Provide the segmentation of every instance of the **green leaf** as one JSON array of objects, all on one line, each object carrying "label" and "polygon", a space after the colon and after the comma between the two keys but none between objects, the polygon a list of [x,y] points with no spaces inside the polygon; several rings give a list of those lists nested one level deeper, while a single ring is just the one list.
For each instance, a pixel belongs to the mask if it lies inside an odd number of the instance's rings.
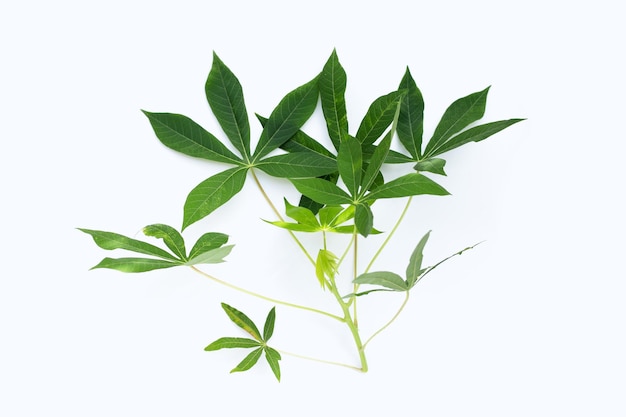
[{"label": "green leaf", "polygon": [[168,268],[181,265],[179,262],[172,262],[159,259],[139,258],[127,257],[129,258],[119,258],[115,259],[106,257],[100,263],[90,269],[95,269],[102,268],[118,270],[118,271],[130,273],[137,273],[160,269]]},{"label": "green leaf", "polygon": [[368,204],[366,203],[356,205],[355,214],[355,224],[357,229],[360,234],[366,237],[370,234],[373,226],[373,214]]},{"label": "green leaf", "polygon": [[307,178],[323,176],[337,171],[337,163],[335,159],[317,154],[312,152],[297,152],[273,156],[265,159],[254,165],[271,176],[285,178]]},{"label": "green leaf", "polygon": [[398,275],[392,272],[384,271],[379,271],[377,272],[372,272],[363,274],[357,277],[353,282],[357,284],[363,284],[378,285],[396,291],[407,291],[408,289],[407,283]]},{"label": "green leaf", "polygon": [[371,157],[362,181],[361,189],[363,194],[373,185],[388,154],[391,142],[391,134],[387,134],[374,151]]},{"label": "green leaf", "polygon": [[215,161],[233,164],[240,164],[242,160],[225,147],[218,139],[195,122],[187,117],[182,115],[169,113],[153,113],[142,111],[148,118],[158,139],[166,146],[174,150],[189,156]]},{"label": "green leaf", "polygon": [[[301,130],[298,130],[292,137],[281,145],[280,148],[288,152],[312,152],[320,155],[321,156],[326,156],[335,159],[335,155],[314,139]],[[257,119],[258,119],[263,127],[266,124],[268,119],[256,114]]]},{"label": "green leaf", "polygon": [[186,260],[187,258],[184,240],[180,233],[175,229],[170,226],[163,224],[153,224],[143,228],[143,233],[147,236],[163,239],[164,242],[169,249],[182,260]]},{"label": "green leaf", "polygon": [[406,90],[407,93],[402,102],[401,106],[396,130],[400,141],[413,157],[415,159],[421,158],[421,154],[423,127],[424,101],[422,95],[413,78],[408,67],[399,86],[399,90]]},{"label": "green leaf", "polygon": [[384,132],[391,124],[394,118],[398,103],[403,97],[406,91],[395,91],[386,95],[380,97],[373,102],[369,108],[357,132],[356,137],[361,143],[366,145],[374,143]]},{"label": "green leaf", "polygon": [[257,161],[272,151],[280,146],[292,137],[310,117],[314,111],[317,104],[319,92],[317,84],[318,82],[317,77],[311,81],[287,94],[280,102],[268,119],[265,125],[253,156],[254,161]]},{"label": "green leaf", "polygon": [[240,191],[243,187],[245,181],[247,169],[238,167],[226,170],[211,177],[202,182],[198,185],[189,193],[184,206],[184,211],[183,230],[190,225],[199,220],[205,217],[224,204]]},{"label": "green leaf", "polygon": [[205,91],[208,102],[216,118],[226,135],[232,143],[242,155],[250,156],[250,129],[247,111],[245,105],[242,89],[239,81],[226,65],[220,60],[217,54],[213,53],[213,62],[212,67],[205,84]]},{"label": "green leaf", "polygon": [[190,266],[200,264],[212,264],[225,262],[223,258],[227,256],[231,252],[234,245],[227,245],[200,253],[194,257],[189,259],[184,265]]},{"label": "green leaf", "polygon": [[101,248],[107,250],[122,249],[144,254],[150,255],[169,260],[177,261],[178,260],[175,256],[156,246],[115,233],[102,231],[79,228],[79,230],[92,236],[95,243]]},{"label": "green leaf", "polygon": [[319,203],[326,205],[350,204],[352,200],[350,196],[336,185],[329,181],[317,178],[312,178],[308,179],[290,179],[298,191]]},{"label": "green leaf", "polygon": [[484,90],[469,95],[457,100],[448,107],[441,119],[432,137],[426,147],[424,154],[426,156],[433,156],[432,151],[440,146],[455,134],[459,132],[470,124],[482,118],[484,114],[489,87]]},{"label": "green leaf", "polygon": [[378,187],[365,197],[369,201],[384,198],[392,198],[403,197],[426,194],[435,195],[447,195],[449,194],[443,187],[426,177],[418,173],[410,173],[382,185]]},{"label": "green leaf", "polygon": [[227,337],[223,337],[213,342],[207,346],[204,350],[207,351],[214,351],[227,348],[251,348],[260,346],[260,342],[255,340],[245,338]]},{"label": "green leaf", "polygon": [[255,365],[263,352],[263,348],[258,348],[249,354],[234,368],[230,372],[230,373],[247,371]]},{"label": "green leaf", "polygon": [[422,268],[423,256],[423,251],[426,244],[430,235],[430,231],[424,235],[418,243],[411,256],[406,271],[406,280],[409,288],[413,287],[423,272]]},{"label": "green leaf", "polygon": [[336,149],[338,150],[343,137],[348,134],[348,124],[345,99],[345,95],[347,80],[346,73],[339,61],[335,50],[334,50],[326,63],[319,78],[319,88],[323,113],[326,121],[329,135]]},{"label": "green leaf", "polygon": [[319,223],[323,226],[330,226],[334,225],[335,220],[344,210],[344,208],[340,206],[327,206],[319,210],[318,215],[319,219]]},{"label": "green leaf", "polygon": [[344,139],[340,144],[337,159],[337,164],[340,176],[345,185],[352,196],[356,196],[361,182],[361,178],[363,159],[362,155],[361,144],[354,138],[348,135]]},{"label": "green leaf", "polygon": [[347,207],[338,215],[337,216],[332,223],[333,226],[337,226],[342,224],[349,220],[353,219],[355,215],[355,205],[351,205]]},{"label": "green leaf", "polygon": [[263,340],[266,342],[272,337],[274,329],[275,321],[275,307],[273,307],[268,314],[264,325]]},{"label": "green leaf", "polygon": [[444,168],[446,161],[442,159],[438,158],[431,158],[424,160],[420,161],[413,167],[416,171],[420,172],[430,172],[442,175],[446,175]]},{"label": "green leaf", "polygon": [[230,319],[232,321],[248,333],[254,338],[260,342],[264,341],[263,340],[260,334],[258,329],[251,319],[247,317],[244,313],[232,307],[225,303],[221,303],[222,307]]},{"label": "green leaf", "polygon": [[189,259],[195,258],[197,256],[201,254],[220,247],[227,243],[229,236],[225,234],[221,233],[214,232],[210,232],[202,235],[196,242],[191,250],[189,254]]},{"label": "green leaf", "polygon": [[320,226],[313,226],[305,224],[285,222],[286,221],[271,221],[263,220],[266,222],[275,226],[285,229],[293,231],[304,232],[316,232],[320,230]]},{"label": "green leaf", "polygon": [[295,220],[299,223],[319,228],[320,224],[314,214],[308,209],[303,207],[299,207],[291,205],[286,199],[284,199],[285,207],[285,211],[287,216]]},{"label": "green leaf", "polygon": [[385,160],[385,163],[390,164],[397,164],[414,162],[414,159],[411,158],[399,152],[392,150],[390,150]]},{"label": "green leaf", "polygon": [[332,282],[334,279],[338,271],[338,257],[331,252],[325,249],[320,249],[316,261],[316,276],[323,289],[326,285],[326,278]]},{"label": "green leaf", "polygon": [[479,142],[508,127],[526,119],[511,119],[507,120],[498,121],[476,126],[460,133],[431,151],[431,155],[438,155],[442,154],[470,142]]},{"label": "green leaf", "polygon": [[264,349],[265,351],[265,356],[268,363],[278,381],[280,381],[281,375],[279,361],[281,357],[280,353],[274,349],[266,346]]}]

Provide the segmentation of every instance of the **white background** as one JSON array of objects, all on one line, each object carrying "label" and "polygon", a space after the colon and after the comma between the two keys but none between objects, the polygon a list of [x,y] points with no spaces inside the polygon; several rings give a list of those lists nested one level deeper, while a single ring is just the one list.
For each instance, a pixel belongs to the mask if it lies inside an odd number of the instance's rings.
[{"label": "white background", "polygon": [[[181,416],[244,415],[269,409],[279,416],[356,415],[489,416],[626,416],[626,275],[624,271],[624,86],[624,17],[616,1],[437,2],[243,1],[217,2],[112,1],[98,2],[53,1],[26,1],[0,8],[1,211],[0,370],[0,414],[4,416]],[[235,305],[261,323],[271,305],[216,285],[189,270],[175,269],[137,275],[89,269],[106,254],[75,227],[109,230],[139,238],[141,226],[153,223],[181,224],[183,199],[192,187],[224,166],[181,156],[159,144],[140,109],[183,113],[223,137],[205,102],[203,88],[214,50],[241,79],[249,112],[269,114],[282,95],[318,74],[334,46],[348,75],[347,101],[352,133],[372,99],[395,89],[408,64],[426,100],[426,134],[432,133],[440,115],[451,101],[492,84],[485,121],[517,117],[529,118],[484,142],[470,145],[448,154],[448,177],[440,180],[453,196],[418,198],[402,228],[375,268],[403,272],[412,247],[427,230],[433,230],[425,259],[430,263],[479,240],[486,243],[443,266],[417,286],[402,317],[368,347],[371,371],[366,374],[285,356],[282,382],[277,384],[265,363],[242,375],[227,373],[244,356],[242,351],[203,352],[203,347],[218,337],[241,335],[221,311],[220,301]],[[190,241],[207,230],[229,233],[236,246],[227,263],[204,268],[221,278],[275,296],[331,309],[299,251],[284,233],[258,220],[274,218],[251,182],[228,206],[185,232]],[[274,343],[279,348],[355,364],[357,360],[347,330],[329,320],[279,307]],[[387,319],[402,299],[373,294],[361,304],[363,333],[368,334]],[[377,226],[387,231],[401,210],[400,203],[376,206]],[[261,176],[275,202],[297,195],[287,184]],[[324,133],[319,112],[305,128],[312,134]],[[378,247],[380,237],[363,241],[363,257]],[[252,119],[253,136],[261,131]]]}]

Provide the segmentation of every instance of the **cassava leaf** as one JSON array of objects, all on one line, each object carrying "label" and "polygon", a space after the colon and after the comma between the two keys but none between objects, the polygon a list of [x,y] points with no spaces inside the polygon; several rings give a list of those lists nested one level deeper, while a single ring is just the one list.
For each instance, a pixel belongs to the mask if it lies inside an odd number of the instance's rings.
[{"label": "cassava leaf", "polygon": [[284,199],[285,207],[285,211],[286,215],[299,223],[319,228],[320,224],[314,214],[308,209],[303,207],[299,207],[291,205],[286,199]]},{"label": "cassava leaf", "polygon": [[424,235],[418,243],[411,256],[406,271],[406,280],[409,288],[413,287],[423,272],[422,266],[423,258],[423,251],[426,244],[430,235],[430,231]]},{"label": "cassava leaf", "polygon": [[322,204],[327,205],[349,204],[352,200],[348,194],[332,182],[318,178],[310,178],[308,179],[290,179],[298,191],[315,201]]},{"label": "cassava leaf", "polygon": [[362,144],[366,145],[374,143],[384,132],[391,124],[394,118],[398,103],[406,93],[406,90],[392,92],[378,98],[371,104],[357,132],[356,137]]},{"label": "cassava leaf", "polygon": [[151,271],[151,270],[168,268],[180,265],[182,264],[179,262],[172,262],[160,259],[140,258],[129,257],[125,258],[107,258],[109,257],[103,259],[100,263],[90,269],[97,269],[102,268],[118,270],[118,271],[130,273],[137,273]]},{"label": "cassava leaf", "polygon": [[239,81],[231,71],[220,59],[217,54],[213,53],[213,62],[212,67],[205,84],[205,91],[207,99],[212,111],[224,132],[231,142],[240,153],[248,158],[250,157],[250,129],[248,116],[244,100],[242,88]]},{"label": "cassava leaf", "polygon": [[220,247],[227,243],[229,237],[226,234],[214,232],[210,232],[204,234],[198,239],[189,253],[189,259],[195,258],[197,256],[201,254]]},{"label": "cassava leaf", "polygon": [[158,139],[166,146],[174,150],[189,156],[220,162],[232,164],[239,164],[243,161],[227,148],[214,136],[188,117],[182,115],[169,113],[154,113],[142,111],[148,118]]},{"label": "cassava leaf", "polygon": [[230,373],[247,371],[255,365],[263,352],[263,348],[260,347],[249,354],[234,368],[230,372]]},{"label": "cassava leaf", "polygon": [[180,233],[172,227],[164,224],[153,224],[143,228],[143,233],[147,236],[163,239],[164,242],[169,249],[182,260],[186,260],[187,258],[184,240]]},{"label": "cassava leaf", "polygon": [[227,337],[223,337],[213,342],[203,349],[206,351],[214,351],[222,349],[239,348],[252,348],[260,346],[260,342],[255,340],[245,338]]},{"label": "cassava leaf", "polygon": [[264,348],[265,352],[265,356],[268,363],[278,381],[280,381],[281,375],[279,361],[281,357],[280,353],[274,349],[267,346]]},{"label": "cassava leaf", "polygon": [[263,340],[266,342],[272,337],[274,329],[275,321],[275,307],[273,307],[268,314],[264,326],[263,336]]},{"label": "cassava leaf", "polygon": [[184,264],[189,266],[193,265],[202,264],[212,264],[225,262],[223,258],[227,256],[231,252],[234,245],[221,246],[221,247],[205,251],[196,255],[192,258],[190,256],[189,260]]},{"label": "cassava leaf", "polygon": [[243,187],[245,181],[247,169],[238,167],[229,169],[213,176],[200,183],[190,192],[184,206],[184,211],[183,230],[190,225],[205,217],[224,204],[240,191]]},{"label": "cassava leaf", "polygon": [[355,224],[358,232],[366,238],[371,232],[373,225],[373,214],[370,207],[367,203],[361,203],[356,205],[355,212]]},{"label": "cassava leaf", "polygon": [[413,168],[419,172],[430,172],[441,175],[446,175],[444,168],[446,161],[442,159],[438,158],[430,158],[418,162]]},{"label": "cassava leaf", "polygon": [[343,137],[348,134],[348,124],[345,99],[345,93],[347,81],[346,74],[338,59],[337,53],[334,49],[332,54],[324,66],[319,78],[319,88],[323,113],[326,121],[328,131],[330,138],[336,149],[338,150]]},{"label": "cassava leaf", "polygon": [[270,221],[264,220],[265,222],[281,228],[293,231],[304,232],[316,232],[320,230],[320,226],[313,226],[305,224],[285,222],[286,221]]},{"label": "cassava leaf", "polygon": [[340,144],[337,159],[338,170],[341,178],[352,196],[356,196],[361,182],[362,167],[363,161],[361,146],[358,140],[348,135],[344,139]]},{"label": "cassava leaf", "polygon": [[402,102],[396,130],[400,141],[413,157],[415,159],[421,158],[421,154],[423,127],[423,123],[424,103],[422,95],[407,66],[406,71],[399,85],[399,90],[406,90],[407,93]]},{"label": "cassava leaf", "polygon": [[391,134],[387,134],[374,151],[370,159],[361,184],[361,193],[364,194],[373,185],[388,154],[391,142]]},{"label": "cassava leaf", "polygon": [[103,231],[80,228],[77,229],[92,236],[95,243],[101,248],[107,250],[122,249],[138,253],[154,256],[168,260],[176,261],[178,260],[175,256],[164,250],[156,246],[115,233]]},{"label": "cassava leaf", "polygon": [[258,329],[252,320],[242,312],[233,307],[232,307],[225,303],[221,303],[222,307],[230,319],[232,321],[252,336],[252,337],[260,342],[264,341],[263,340],[260,333]]},{"label": "cassava leaf", "polygon": [[398,275],[392,272],[384,271],[379,271],[375,272],[371,272],[360,275],[353,282],[357,284],[364,284],[377,285],[396,291],[407,291],[408,289],[407,283]]},{"label": "cassava leaf", "polygon": [[[335,159],[335,155],[314,139],[301,130],[298,130],[292,137],[281,145],[280,148],[288,152],[312,152],[317,154]],[[256,114],[257,119],[258,119],[263,127],[266,124],[268,119],[260,115]]]},{"label": "cassava leaf", "polygon": [[337,163],[335,159],[312,152],[295,152],[270,157],[256,163],[255,166],[272,176],[286,178],[305,178],[318,177],[329,174],[337,170]]},{"label": "cassava leaf", "polygon": [[410,173],[379,186],[367,195],[365,197],[367,201],[372,201],[378,199],[404,197],[415,195],[427,194],[432,195],[447,195],[449,194],[443,187],[426,177],[418,173]]}]

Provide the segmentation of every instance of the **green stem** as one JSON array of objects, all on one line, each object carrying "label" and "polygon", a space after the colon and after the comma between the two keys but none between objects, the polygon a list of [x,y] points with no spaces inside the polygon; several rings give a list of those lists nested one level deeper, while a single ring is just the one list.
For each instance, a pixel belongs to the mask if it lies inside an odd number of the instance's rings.
[{"label": "green stem", "polygon": [[383,331],[390,325],[393,323],[403,310],[407,303],[409,298],[409,291],[406,291],[405,299],[404,300],[402,304],[396,313],[391,319],[389,322],[388,322],[368,338],[366,342],[363,345],[363,350],[367,345],[372,339]]},{"label": "green stem", "polygon": [[[272,202],[262,186],[253,168],[250,168],[249,170],[257,186],[262,194],[264,198],[280,221],[284,221],[284,219],[280,213]],[[296,236],[291,230],[287,230],[288,232],[306,256],[313,266],[315,266],[315,262],[314,260],[300,241]]]},{"label": "green stem", "polygon": [[244,293],[270,302],[294,308],[308,311],[326,316],[342,322],[346,321],[342,317],[317,309],[310,307],[304,306],[275,299],[265,296],[229,283],[212,276],[199,269],[194,266],[191,266],[191,270],[192,269],[203,276],[212,280],[222,285],[226,286],[230,288]]},{"label": "green stem", "polygon": [[[358,235],[356,227],[354,228],[353,237],[354,246],[353,248],[354,252],[353,267],[353,281],[357,279],[358,273]],[[355,296],[353,299],[353,310],[354,324],[358,329],[357,306],[357,300]],[[355,295],[358,291],[358,284],[354,283],[353,286],[353,292]]]},{"label": "green stem", "polygon": [[337,290],[336,286],[332,286],[330,289],[333,295],[334,295],[344,314],[343,320],[349,328],[358,351],[359,356],[361,364],[361,368],[356,368],[364,372],[368,372],[368,366],[363,344],[356,324],[350,314],[350,310],[348,304],[344,302]]},{"label": "green stem", "polygon": [[311,357],[293,353],[284,350],[276,349],[279,353],[290,356],[302,359],[323,363],[333,365],[340,366],[352,369],[361,371],[362,369],[358,367],[338,362],[330,361]]},{"label": "green stem", "polygon": [[408,199],[406,204],[401,214],[396,223],[382,244],[369,263],[364,272],[365,273],[369,272],[375,261],[382,252],[385,247],[391,239],[394,234],[398,228],[406,214],[414,196],[410,196]]}]

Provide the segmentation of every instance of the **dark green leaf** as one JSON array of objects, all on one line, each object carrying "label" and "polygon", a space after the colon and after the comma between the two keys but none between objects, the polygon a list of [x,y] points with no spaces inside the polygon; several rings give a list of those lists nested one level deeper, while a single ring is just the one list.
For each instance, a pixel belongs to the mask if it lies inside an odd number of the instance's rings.
[{"label": "dark green leaf", "polygon": [[361,144],[354,138],[348,135],[344,139],[340,144],[337,159],[338,170],[342,180],[352,196],[356,196],[361,182],[362,166],[363,160],[362,155]]},{"label": "dark green leaf", "polygon": [[410,173],[382,185],[378,187],[365,197],[369,201],[384,198],[393,198],[424,194],[437,195],[448,195],[449,193],[442,187],[428,178],[418,173]]},{"label": "dark green leaf", "polygon": [[394,118],[398,103],[403,97],[406,91],[395,91],[386,95],[380,97],[373,102],[369,108],[357,132],[356,137],[361,143],[366,145],[374,143],[384,132],[391,124]]},{"label": "dark green leaf", "polygon": [[482,91],[474,93],[457,100],[448,107],[441,119],[432,137],[426,147],[424,156],[433,156],[432,151],[439,147],[455,134],[459,132],[470,124],[482,118],[484,114],[489,87]]},{"label": "dark green leaf", "polygon": [[225,303],[221,303],[222,307],[230,319],[232,321],[248,333],[254,338],[260,342],[262,342],[261,334],[256,326],[251,319],[247,317],[244,313],[232,307]]},{"label": "dark green leaf", "polygon": [[159,259],[137,258],[127,257],[129,258],[120,258],[116,259],[110,258],[104,258],[100,263],[90,269],[104,268],[117,270],[122,272],[137,273],[160,269],[168,268],[181,265],[179,262],[171,262]]},{"label": "dark green leaf", "polygon": [[402,102],[396,130],[400,141],[413,157],[415,159],[421,158],[421,154],[423,126],[424,101],[421,93],[411,75],[408,66],[399,87],[399,90],[406,90],[407,93]]},{"label": "dark green leaf", "polygon": [[183,230],[190,225],[206,216],[224,204],[242,189],[245,181],[247,168],[232,168],[215,175],[202,182],[191,191],[188,196],[184,206],[184,211]]},{"label": "dark green leaf", "polygon": [[[288,152],[311,152],[316,153],[322,156],[326,156],[335,159],[335,155],[314,139],[301,130],[298,130],[292,137],[281,145],[280,148]],[[257,114],[257,118],[263,127],[267,123],[267,119]]]},{"label": "dark green leaf", "polygon": [[227,337],[223,337],[213,342],[207,346],[204,350],[207,351],[214,351],[226,348],[251,348],[260,346],[260,342],[250,339],[245,338]]},{"label": "dark green leaf", "polygon": [[316,202],[327,205],[336,205],[350,203],[352,200],[350,196],[336,185],[329,181],[317,178],[312,178],[308,179],[291,179],[291,181],[299,192],[307,196]]},{"label": "dark green leaf", "polygon": [[254,153],[253,159],[257,161],[272,151],[280,146],[296,134],[301,127],[310,117],[314,111],[317,104],[319,94],[316,76],[316,78],[300,87],[297,88],[285,96],[274,110],[268,119],[265,125]]},{"label": "dark green leaf", "polygon": [[175,256],[156,246],[115,233],[96,230],[85,229],[79,228],[79,230],[92,236],[95,243],[101,248],[107,250],[122,249],[130,251],[154,256],[165,259],[174,261],[178,260]]},{"label": "dark green leaf", "polygon": [[155,224],[144,227],[143,231],[144,235],[162,239],[170,250],[182,260],[187,260],[185,244],[182,236],[178,231],[170,226],[163,224]]},{"label": "dark green leaf", "polygon": [[250,156],[250,129],[248,116],[245,104],[241,85],[239,81],[226,65],[221,61],[217,55],[213,52],[213,62],[211,70],[206,81],[205,88],[207,100],[215,116],[226,135],[232,143],[242,155]]},{"label": "dark green leaf", "polygon": [[286,199],[284,199],[285,205],[285,211],[287,216],[295,220],[299,223],[319,228],[320,224],[314,214],[308,209],[303,207],[299,207],[291,205]]},{"label": "dark green leaf", "polygon": [[230,373],[247,371],[257,363],[263,351],[263,348],[258,348],[249,354],[234,368],[230,372]]},{"label": "dark green leaf", "polygon": [[273,307],[268,314],[264,325],[263,340],[266,342],[270,339],[273,334],[275,322],[275,307]]},{"label": "dark green leaf", "polygon": [[286,178],[306,178],[317,177],[329,174],[337,170],[337,163],[335,159],[317,154],[312,152],[297,152],[273,156],[265,159],[255,164],[255,166],[272,176]]},{"label": "dark green leaf", "polygon": [[526,119],[511,119],[509,120],[505,120],[493,122],[473,127],[451,138],[451,139],[437,147],[431,151],[431,155],[438,155],[456,148],[470,142],[479,142],[508,127]]},{"label": "dark green leaf", "polygon": [[233,164],[238,164],[242,162],[241,159],[234,154],[223,145],[218,139],[192,120],[185,116],[177,114],[165,113],[153,113],[142,111],[148,118],[158,139],[166,146],[181,153],[194,157]]},{"label": "dark green leaf", "polygon": [[209,232],[201,236],[196,242],[191,250],[189,254],[189,258],[191,259],[201,254],[220,247],[227,243],[229,237],[226,234],[213,232]]},{"label": "dark green leaf", "polygon": [[354,283],[359,284],[363,284],[378,285],[396,291],[407,291],[408,289],[407,283],[398,275],[392,272],[384,271],[379,271],[362,274],[354,280]]},{"label": "dark green leaf", "polygon": [[202,264],[212,264],[225,262],[223,258],[227,256],[231,252],[234,245],[228,245],[202,252],[194,257],[190,259],[184,264],[189,266],[193,265]]},{"label": "dark green leaf", "polygon": [[406,271],[406,280],[409,288],[413,287],[423,272],[422,268],[423,256],[423,251],[426,244],[430,235],[430,231],[424,235],[418,243],[411,256]]},{"label": "dark green leaf", "polygon": [[266,359],[278,381],[280,381],[281,375],[279,361],[281,357],[280,353],[274,349],[266,346],[265,349],[265,355]]},{"label": "dark green leaf", "polygon": [[413,167],[416,171],[420,172],[424,172],[424,171],[442,175],[446,175],[444,168],[446,161],[442,159],[438,158],[430,158],[425,160],[420,161]]},{"label": "dark green leaf", "polygon": [[334,50],[326,63],[319,78],[319,86],[322,108],[328,130],[329,135],[336,149],[339,149],[340,143],[342,139],[348,132],[348,124],[345,99],[345,94],[347,79],[345,72],[339,61],[335,50]]},{"label": "dark green leaf", "polygon": [[385,163],[390,164],[397,164],[414,162],[415,161],[411,158],[399,152],[392,150],[390,150],[385,161]]},{"label": "dark green leaf", "polygon": [[364,203],[365,204],[357,204],[355,211],[355,224],[357,229],[360,234],[366,237],[370,234],[373,226],[373,214],[368,204]]},{"label": "dark green leaf", "polygon": [[388,154],[391,142],[391,134],[387,134],[374,151],[372,155],[362,180],[361,193],[365,193],[371,187],[379,173],[382,166]]}]

